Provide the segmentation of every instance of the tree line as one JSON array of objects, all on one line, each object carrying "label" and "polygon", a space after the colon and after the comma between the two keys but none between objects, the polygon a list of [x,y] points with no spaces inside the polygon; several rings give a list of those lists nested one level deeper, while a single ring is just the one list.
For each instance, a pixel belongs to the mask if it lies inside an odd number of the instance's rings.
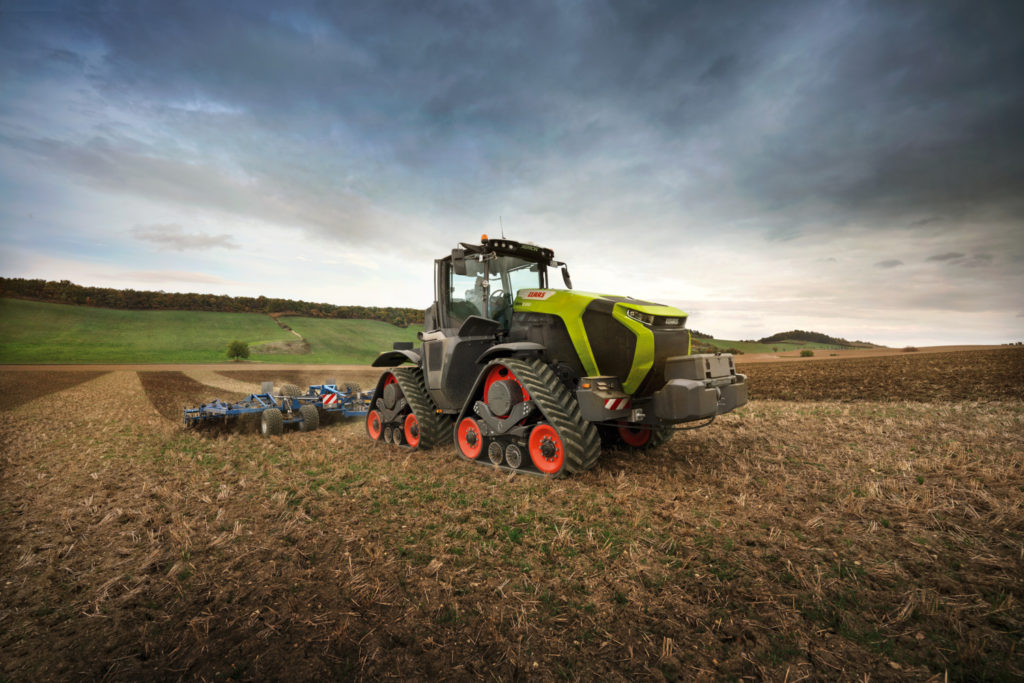
[{"label": "tree line", "polygon": [[851,342],[845,339],[832,337],[823,333],[800,330],[794,330],[786,332],[779,333],[757,340],[761,343],[771,343],[791,341],[797,341],[808,342],[841,346],[851,346],[855,344],[865,344],[865,342]]},{"label": "tree line", "polygon": [[410,308],[354,306],[265,297],[236,297],[221,295],[88,287],[75,284],[67,280],[57,281],[0,277],[0,296],[28,299],[42,302],[80,305],[125,310],[176,310],[271,314],[276,316],[293,315],[322,318],[378,320],[401,327],[423,323],[423,310]]}]

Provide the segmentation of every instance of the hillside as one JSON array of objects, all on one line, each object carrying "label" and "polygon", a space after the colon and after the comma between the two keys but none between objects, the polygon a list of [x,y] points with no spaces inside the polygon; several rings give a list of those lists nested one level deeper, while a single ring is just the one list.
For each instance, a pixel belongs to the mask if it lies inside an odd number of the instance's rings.
[{"label": "hillside", "polygon": [[822,348],[869,348],[877,346],[868,342],[856,341],[852,342],[842,338],[837,338],[818,332],[799,330],[794,330],[780,333],[758,340],[759,343],[766,344],[789,343],[808,343],[826,345]]},{"label": "hillside", "polygon": [[[297,337],[274,322],[270,316],[252,313],[225,313],[194,311],[132,311],[26,301],[0,297],[0,363],[181,363],[224,362],[227,343],[236,339],[249,343],[251,347],[268,343],[297,341]],[[305,354],[254,354],[250,360],[296,363],[329,364],[369,364],[379,351],[391,348],[393,341],[415,340],[419,325],[402,328],[375,320],[343,320],[288,317],[284,321],[310,343],[310,352]]]},{"label": "hillside", "polygon": [[264,297],[236,297],[224,295],[88,287],[75,284],[67,280],[57,281],[0,277],[0,297],[16,298],[47,303],[72,304],[118,310],[198,311],[228,313],[243,313],[296,314],[316,318],[377,320],[399,326],[422,323],[423,311],[419,309],[394,307],[369,307]]}]

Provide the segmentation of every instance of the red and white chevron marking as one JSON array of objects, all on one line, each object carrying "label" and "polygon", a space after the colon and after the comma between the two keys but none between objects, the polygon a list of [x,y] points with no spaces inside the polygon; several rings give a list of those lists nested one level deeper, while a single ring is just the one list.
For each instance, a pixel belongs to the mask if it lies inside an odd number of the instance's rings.
[{"label": "red and white chevron marking", "polygon": [[328,406],[333,405],[337,403],[338,399],[337,395],[333,393],[329,393],[323,396],[323,404],[325,407]]},{"label": "red and white chevron marking", "polygon": [[620,398],[616,399],[606,399],[603,406],[608,410],[615,410],[628,409],[630,404],[629,398]]}]

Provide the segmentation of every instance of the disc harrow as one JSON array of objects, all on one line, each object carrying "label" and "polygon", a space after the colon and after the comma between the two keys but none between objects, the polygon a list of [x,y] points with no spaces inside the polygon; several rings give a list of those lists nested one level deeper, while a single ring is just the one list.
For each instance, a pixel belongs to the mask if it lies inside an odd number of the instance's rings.
[{"label": "disc harrow", "polygon": [[282,435],[285,425],[295,425],[301,431],[313,431],[320,426],[323,416],[336,415],[351,417],[366,415],[369,409],[369,396],[350,385],[339,385],[332,379],[322,384],[310,385],[305,393],[292,385],[285,385],[276,392],[272,382],[262,382],[260,393],[254,393],[239,401],[231,402],[217,399],[197,407],[184,408],[183,422],[186,429],[258,420],[260,431],[264,436]]}]

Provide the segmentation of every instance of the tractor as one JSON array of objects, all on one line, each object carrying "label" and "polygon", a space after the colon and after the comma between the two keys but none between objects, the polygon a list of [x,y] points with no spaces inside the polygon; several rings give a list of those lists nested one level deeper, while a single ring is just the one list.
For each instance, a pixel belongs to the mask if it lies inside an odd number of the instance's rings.
[{"label": "tractor", "polygon": [[[479,243],[463,243],[435,263],[434,302],[425,312],[420,346],[399,342],[378,356],[371,365],[388,368],[375,385],[365,427],[371,440],[425,450],[452,443],[465,460],[506,470],[558,477],[594,468],[604,446],[641,450],[661,446],[675,430],[700,428],[747,402],[746,376],[737,373],[732,354],[690,354],[690,336],[686,326],[687,314],[676,308],[626,297],[574,291],[566,264],[555,260],[552,249],[484,235]],[[560,269],[565,289],[549,288],[548,269]]]}]

